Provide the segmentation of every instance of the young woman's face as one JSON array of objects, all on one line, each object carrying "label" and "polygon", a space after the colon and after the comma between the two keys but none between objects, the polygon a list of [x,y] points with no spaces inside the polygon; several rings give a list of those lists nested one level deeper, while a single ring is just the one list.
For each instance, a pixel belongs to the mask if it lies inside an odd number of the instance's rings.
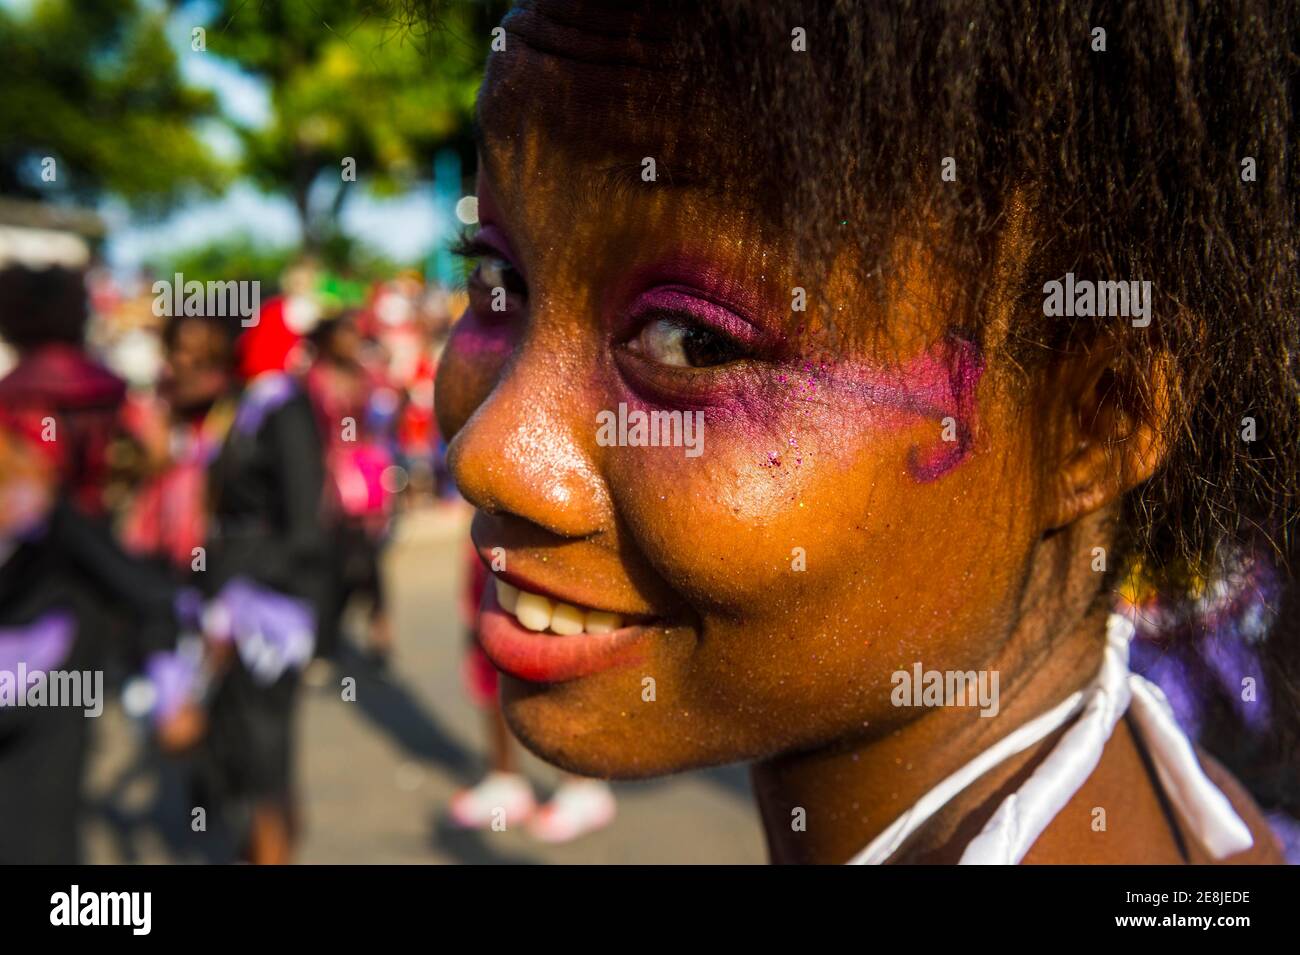
[{"label": "young woman's face", "polygon": [[[663,78],[589,55],[604,41],[551,30],[536,20],[519,23],[490,63],[479,109],[485,138],[478,182],[480,220],[470,306],[453,332],[439,370],[437,406],[456,480],[476,507],[473,542],[498,579],[578,608],[619,614],[625,626],[611,634],[534,633],[490,598],[480,638],[504,674],[503,703],[511,727],[540,756],[578,772],[633,777],[814,747],[849,736],[883,733],[917,714],[890,705],[891,674],[921,661],[927,669],[978,669],[1012,627],[1028,553],[1042,530],[1030,437],[980,349],[950,335],[942,281],[919,264],[899,277],[885,313],[838,267],[815,288],[794,255],[726,196],[711,194],[695,146],[714,130],[665,106]],[[633,430],[639,412],[702,415],[702,432],[673,446],[644,446]],[[869,323],[885,325],[883,339],[859,333]],[[626,409],[629,440],[620,442],[620,408]]]}]

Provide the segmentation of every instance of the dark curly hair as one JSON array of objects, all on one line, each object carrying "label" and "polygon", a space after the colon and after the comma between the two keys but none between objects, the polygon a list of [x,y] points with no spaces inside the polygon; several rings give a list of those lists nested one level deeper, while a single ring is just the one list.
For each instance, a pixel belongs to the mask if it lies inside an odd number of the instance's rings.
[{"label": "dark curly hair", "polygon": [[22,350],[53,341],[79,345],[84,337],[87,316],[86,291],[83,271],[61,267],[37,269],[16,265],[0,268],[0,337],[17,349]]}]

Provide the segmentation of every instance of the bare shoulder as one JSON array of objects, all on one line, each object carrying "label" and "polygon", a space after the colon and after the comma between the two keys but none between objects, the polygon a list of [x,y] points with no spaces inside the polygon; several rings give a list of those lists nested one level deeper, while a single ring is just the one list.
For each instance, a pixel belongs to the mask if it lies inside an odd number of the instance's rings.
[{"label": "bare shoulder", "polygon": [[1027,864],[1281,864],[1285,861],[1275,836],[1261,811],[1243,785],[1210,755],[1198,749],[1198,757],[1208,778],[1222,791],[1255,838],[1252,848],[1217,861],[1196,839],[1186,821],[1180,818],[1147,763],[1127,720],[1121,720],[1088,780],[1046,828],[1024,859]]},{"label": "bare shoulder", "polygon": [[1063,864],[1110,865],[1116,864],[1169,865],[1185,862],[1178,835],[1125,719],[1120,721],[1103,751],[1101,759],[1080,788],[1046,828],[1024,858],[1026,864]]}]

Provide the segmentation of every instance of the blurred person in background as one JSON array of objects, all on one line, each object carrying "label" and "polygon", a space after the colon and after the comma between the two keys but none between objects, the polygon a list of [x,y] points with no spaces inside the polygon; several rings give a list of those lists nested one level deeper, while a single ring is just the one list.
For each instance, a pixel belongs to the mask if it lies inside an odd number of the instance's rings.
[{"label": "blurred person in background", "polygon": [[294,719],[301,673],[313,656],[318,616],[332,577],[328,529],[321,516],[325,479],[322,449],[311,404],[298,380],[289,372],[301,354],[300,320],[285,297],[266,301],[253,326],[242,331],[234,350],[235,369],[240,385],[233,417],[208,472],[210,517],[206,572],[199,575],[212,599],[205,612],[205,630],[225,651],[227,665],[210,703],[210,728],[200,769],[200,785],[226,812],[250,862],[264,864],[289,862],[298,831],[293,765]]},{"label": "blurred person in background", "polygon": [[[468,304],[468,297],[464,291],[436,288],[426,298],[426,352],[430,356],[432,372],[435,379],[438,363],[449,336],[455,317],[463,312]],[[440,503],[455,503],[461,500],[447,462],[447,442],[438,428],[435,408],[433,425],[433,489],[435,497]]]},{"label": "blurred person in background", "polygon": [[235,410],[233,354],[234,330],[230,322],[199,316],[181,316],[169,322],[162,333],[165,359],[155,401],[137,401],[128,406],[127,424],[142,450],[143,468],[138,476],[137,489],[122,521],[123,542],[132,552],[155,559],[187,577],[194,569],[197,548],[204,546],[208,531],[206,472],[230,429]]},{"label": "blurred person in background", "polygon": [[384,476],[394,461],[381,433],[392,397],[379,372],[368,359],[354,312],[345,311],[321,321],[311,336],[317,354],[306,376],[306,386],[314,408],[325,451],[326,493],[334,530],[334,582],[320,620],[318,655],[332,658],[339,650],[344,612],[353,596],[369,600],[368,652],[378,664],[388,660],[393,644],[380,562],[389,531],[392,497]]},{"label": "blurred person in background", "polygon": [[89,254],[68,253],[66,260],[39,267],[12,244],[0,249],[0,334],[19,356],[17,362],[0,381],[0,406],[14,411],[37,407],[55,416],[59,433],[55,451],[59,479],[77,505],[90,517],[106,516],[105,492],[109,470],[108,450],[118,427],[118,416],[126,391],[125,383],[88,354],[83,343],[87,319],[86,292],[81,269]]},{"label": "blurred person in background", "polygon": [[[40,419],[0,410],[0,863],[75,863],[80,861],[79,821],[91,718],[103,712],[103,669],[112,654],[149,675],[152,692],[147,707],[159,743],[170,752],[190,748],[203,732],[204,720],[198,704],[200,661],[191,648],[177,646],[182,624],[177,591],[166,580],[124,554],[102,524],[84,516],[61,488],[56,454],[42,437]],[[81,674],[80,706],[50,699],[35,706],[30,696],[42,682],[51,687],[57,671],[59,683]]]},{"label": "blurred person in background", "polygon": [[388,376],[399,397],[395,425],[395,444],[397,460],[409,479],[404,499],[409,508],[432,494],[434,483],[436,428],[433,406],[433,383],[437,367],[420,304],[424,286],[415,274],[405,273],[391,280],[376,285],[368,310],[375,336],[388,355]]},{"label": "blurred person in background", "polygon": [[[204,717],[198,705],[200,662],[193,647],[177,645],[183,621],[177,592],[166,580],[124,554],[102,524],[85,516],[60,488],[58,462],[37,418],[0,411],[0,863],[75,863],[80,861],[79,820],[90,730],[89,718],[103,712],[103,669],[111,656],[122,657],[131,668],[148,674],[151,691],[146,708],[160,746],[176,753],[192,746],[204,730]],[[19,702],[18,694],[32,694],[41,682],[52,687],[56,672],[61,683],[80,673],[82,707],[48,699],[45,706]]]},{"label": "blurred person in background", "polygon": [[102,687],[102,670],[112,649],[149,675],[147,706],[163,747],[177,751],[192,745],[204,729],[199,706],[201,659],[196,647],[178,647],[184,601],[177,587],[121,552],[103,519],[107,445],[123,394],[122,383],[85,354],[81,340],[85,325],[85,289],[74,242],[54,243],[74,253],[66,261],[24,258],[12,235],[0,250],[0,329],[22,358],[0,384],[0,862],[76,862],[79,858],[78,819],[89,732],[86,714],[103,706],[102,696],[92,707],[23,705],[32,690],[55,671],[79,674]]}]

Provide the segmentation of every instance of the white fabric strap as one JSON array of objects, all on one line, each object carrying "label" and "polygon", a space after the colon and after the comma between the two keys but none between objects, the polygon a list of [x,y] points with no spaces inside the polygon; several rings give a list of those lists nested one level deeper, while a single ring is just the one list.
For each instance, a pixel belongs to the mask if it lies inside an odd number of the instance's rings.
[{"label": "white fabric strap", "polygon": [[1251,834],[1227,800],[1202,771],[1191,745],[1175,721],[1160,689],[1128,670],[1128,648],[1135,629],[1128,619],[1113,613],[1107,621],[1107,637],[1100,674],[1087,688],[1072,694],[1051,710],[1022,725],[932,789],[852,859],[848,864],[881,864],[888,860],[906,839],[968,785],[1006,759],[1034,745],[1078,715],[1078,719],[1020,789],[1006,798],[963,854],[959,864],[1018,864],[1039,836],[1094,771],[1118,720],[1132,703],[1136,724],[1148,749],[1162,785],[1193,831],[1218,859],[1252,846]]},{"label": "white fabric strap", "polygon": [[1224,794],[1203,772],[1192,745],[1175,720],[1172,708],[1160,687],[1140,676],[1132,675],[1132,711],[1135,722],[1149,750],[1159,756],[1152,759],[1163,790],[1179,814],[1214,858],[1219,859],[1249,849],[1253,844],[1252,834]]},{"label": "white fabric strap", "polygon": [[1084,691],[1077,691],[1049,711],[1021,726],[934,787],[848,863],[852,865],[883,864],[911,834],[930,818],[954,796],[1005,759],[1030,747],[1048,735],[1077,713],[1084,704]]}]

